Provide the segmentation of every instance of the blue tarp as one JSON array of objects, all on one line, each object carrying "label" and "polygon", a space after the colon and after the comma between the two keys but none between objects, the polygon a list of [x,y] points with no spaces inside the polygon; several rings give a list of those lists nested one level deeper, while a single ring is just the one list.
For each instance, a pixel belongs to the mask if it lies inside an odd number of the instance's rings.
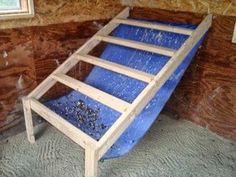
[{"label": "blue tarp", "polygon": [[[95,139],[99,140],[106,131],[110,128],[120,115],[118,112],[82,94],[72,90],[69,94],[47,102],[44,104],[74,125]],[[135,119],[129,127],[103,157],[102,159],[107,159],[122,156],[126,154],[136,145],[149,129],[153,122],[157,119],[159,114],[180,80],[195,54],[203,39],[198,42],[182,63],[169,79],[162,87],[151,101],[147,105],[144,109]],[[93,69],[84,82],[92,86],[131,103],[145,87],[148,84],[128,77],[96,66]],[[104,59],[152,74],[157,74],[170,58],[168,57],[151,53],[120,46],[111,44],[108,44],[100,57]],[[113,36],[147,43],[170,48],[173,49],[178,49],[189,36],[167,32],[123,25],[120,25],[112,34]],[[195,25],[190,25],[170,24],[173,25],[194,29]]]}]

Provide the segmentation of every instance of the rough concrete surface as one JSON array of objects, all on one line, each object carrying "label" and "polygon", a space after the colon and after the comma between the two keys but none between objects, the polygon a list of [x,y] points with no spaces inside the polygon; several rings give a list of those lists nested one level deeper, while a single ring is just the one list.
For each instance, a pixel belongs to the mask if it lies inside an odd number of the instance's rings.
[{"label": "rough concrete surface", "polygon": [[[136,148],[131,152],[127,156],[99,163],[99,173],[101,177],[179,177],[236,177],[236,143],[223,139],[205,129],[184,120],[175,120],[166,115],[161,115],[159,119],[153,126]],[[3,141],[0,141],[0,177],[82,177],[84,173],[84,150],[74,143],[51,126],[45,124],[37,127],[38,137],[35,144],[30,145],[26,139],[26,134],[22,133]]]}]

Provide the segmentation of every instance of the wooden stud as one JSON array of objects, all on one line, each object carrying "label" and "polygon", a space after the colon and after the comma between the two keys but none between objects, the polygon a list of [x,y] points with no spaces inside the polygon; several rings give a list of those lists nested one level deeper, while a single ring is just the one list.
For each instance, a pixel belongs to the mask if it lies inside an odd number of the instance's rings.
[{"label": "wooden stud", "polygon": [[159,30],[173,33],[177,33],[187,35],[191,35],[194,30],[193,30],[186,28],[177,27],[169,25],[165,25],[160,23],[152,23],[138,20],[128,19],[120,19],[116,18],[118,19],[114,19],[114,23],[130,25],[130,26],[134,26],[146,28],[157,30]]},{"label": "wooden stud", "polygon": [[[85,164],[86,167],[85,172],[86,177],[97,177],[97,167],[98,163],[97,152],[93,149],[97,149],[97,141],[75,127],[58,115],[37,101],[36,99],[38,99],[55,84],[57,80],[54,79],[50,76],[55,76],[55,74],[68,72],[71,68],[79,62],[79,61],[75,56],[79,54],[86,54],[90,52],[100,41],[96,40],[94,36],[90,39],[62,64],[49,76],[31,92],[28,96],[32,100],[23,100],[23,103],[25,115],[27,131],[28,140],[33,143],[35,141],[33,133],[32,114],[31,116],[30,107],[37,113],[59,130],[71,139],[76,143],[83,147],[86,151]],[[96,33],[100,35],[106,35],[113,31],[113,30],[119,25],[111,22],[109,23]],[[127,7],[120,13],[115,17],[120,18],[127,18],[129,15],[129,8]],[[124,105],[128,106],[128,104],[122,100],[118,102],[116,101],[114,102],[122,105],[118,109],[121,111],[125,111]],[[34,13],[33,9],[31,9],[31,13]],[[32,0],[30,0],[31,6],[32,4]],[[113,96],[111,101],[114,100]],[[115,100],[118,100],[116,97]],[[108,97],[109,99],[112,97]]]},{"label": "wooden stud", "polygon": [[95,36],[98,35],[107,35],[113,31],[118,25],[119,27],[119,24],[113,23],[113,21],[115,18],[127,18],[129,15],[130,8],[128,7],[127,7],[116,16],[115,15],[114,19],[112,20],[97,33],[96,32]]},{"label": "wooden stud", "polygon": [[88,143],[89,144],[93,145],[93,147],[96,147],[97,143],[97,141],[92,138],[67,121],[63,118],[36,100],[32,98],[31,100],[30,98],[30,103],[32,110],[33,110],[38,114],[41,116],[56,128],[82,147],[85,148],[86,148]]},{"label": "wooden stud", "polygon": [[26,129],[27,137],[30,143],[33,143],[31,144],[35,143],[35,138],[34,133],[33,122],[31,109],[29,101],[29,99],[25,97],[22,99],[23,105],[24,114]]},{"label": "wooden stud", "polygon": [[86,84],[68,76],[63,74],[53,74],[55,75],[51,75],[51,77],[59,82],[60,82],[87,96],[102,103],[107,106],[119,112],[125,112],[125,111],[128,107],[131,104],[127,102],[113,96],[100,90]]},{"label": "wooden stud", "polygon": [[[32,97],[38,99],[42,97],[42,96],[57,82],[51,78],[50,75],[49,75],[46,79],[37,86],[28,96],[30,98]],[[60,73],[63,73],[68,72],[73,66],[77,64],[78,61],[76,60],[72,57],[70,57],[51,74],[62,72]]]},{"label": "wooden stud", "polygon": [[[78,54],[86,54],[90,52],[98,43],[99,45],[99,41],[95,39],[95,36],[89,40],[82,46],[72,55],[63,63],[51,74],[62,73],[66,73],[75,65],[79,62],[76,58],[75,56]],[[41,96],[45,94],[56,82],[57,81],[53,80],[49,75],[45,80],[36,87],[28,96],[29,97],[33,97],[37,99],[41,98]],[[111,22],[106,25],[100,30],[95,34],[100,35],[106,35],[113,31],[113,30],[119,25]],[[119,18],[127,18],[129,15],[129,7],[126,8],[115,17]]]},{"label": "wooden stud", "polygon": [[[142,43],[125,40],[113,37],[107,36],[110,32],[118,26],[118,22],[113,20],[101,30],[76,52],[56,70],[32,92],[28,95],[35,98],[23,99],[23,103],[25,115],[27,131],[27,134],[29,141],[34,142],[33,126],[30,108],[40,115],[59,130],[85,149],[85,177],[97,177],[98,161],[116,141],[138,114],[142,111],[145,106],[162,86],[181,63],[191,50],[203,36],[210,27],[212,22],[212,15],[208,15],[185,42],[177,52],[173,50]],[[103,136],[98,142],[77,128],[36,100],[36,99],[41,97],[44,93],[56,83],[56,80],[84,94],[89,96],[94,99],[118,111],[123,113],[112,126]],[[64,74],[77,63],[81,60],[94,64],[104,68],[136,78],[139,76],[145,77],[151,81],[149,83],[134,101],[130,104],[122,100],[83,83]],[[101,40],[138,49],[165,55],[172,57],[162,69],[155,77],[138,72],[135,70],[106,61],[105,62],[98,58],[87,55],[87,53],[95,47]],[[129,14],[129,8],[127,8],[116,17],[120,19],[126,18]],[[139,25],[141,24],[134,23],[134,25]]]},{"label": "wooden stud", "polygon": [[83,61],[94,65],[99,66],[108,70],[125,75],[144,82],[148,83],[152,81],[154,77],[155,76],[150,74],[134,69],[133,69],[129,67],[112,62],[110,62],[106,60],[95,57],[88,55],[78,55],[78,59]]},{"label": "wooden stud", "polygon": [[173,56],[175,54],[176,50],[171,49],[163,47],[153,45],[149,44],[148,44],[141,42],[130,40],[125,39],[116,37],[107,36],[95,35],[96,39],[99,40],[110,43],[115,44],[132,48],[145,51],[150,52],[167,56]]},{"label": "wooden stud", "polygon": [[156,75],[154,79],[139,95],[133,102],[126,112],[122,114],[107,132],[103,136],[99,141],[98,148],[99,156],[97,157],[101,158],[105,153],[115,142],[129,125],[130,125],[133,120],[143,109],[148,102],[152,99],[155,94],[162,86],[168,79],[175,70],[188,54],[191,50],[203,36],[207,31],[210,27],[212,22],[212,15],[208,15],[192,34],[182,46],[175,54],[167,63],[160,72]]},{"label": "wooden stud", "polygon": [[89,147],[85,149],[85,177],[97,177],[98,175],[98,166],[97,151],[90,147]]}]

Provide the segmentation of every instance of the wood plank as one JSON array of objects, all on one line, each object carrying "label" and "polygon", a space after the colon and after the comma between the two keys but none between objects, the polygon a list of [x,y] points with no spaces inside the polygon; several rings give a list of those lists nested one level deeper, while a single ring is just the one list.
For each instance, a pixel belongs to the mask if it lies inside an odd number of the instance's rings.
[{"label": "wood plank", "polygon": [[[36,72],[37,83],[40,83],[49,75],[61,64],[68,58],[69,54],[74,52],[86,42],[90,38],[98,31],[98,24],[103,26],[109,22],[108,20],[100,20],[96,21],[82,22],[77,23],[73,22],[62,24],[57,24],[44,27],[37,28],[33,28],[32,32],[33,36],[34,59]],[[72,68],[67,74],[79,80],[83,80],[92,69],[92,65],[85,63],[79,63]],[[67,94],[71,89],[60,84],[56,84],[42,96],[46,99],[53,99],[63,95]],[[105,43],[104,45],[98,45],[95,49],[90,52],[93,55],[99,56],[102,52],[104,48]],[[53,47],[47,47],[49,46],[55,46]]]},{"label": "wood plank", "polygon": [[[48,91],[56,82],[57,81],[53,80],[49,75],[45,80],[38,85],[28,96],[28,97],[32,97],[38,99]],[[71,57],[68,59],[53,72],[52,74],[59,72],[65,73],[69,71],[78,61],[74,60],[74,59],[75,58]]]},{"label": "wood plank", "polygon": [[121,115],[113,125],[104,135],[98,142],[99,152],[99,158],[101,158],[104,154],[120,136],[124,131],[132,122],[135,117],[139,114],[146,105],[153,97],[155,94],[162,86],[188,54],[201,38],[210,27],[212,22],[212,15],[208,15],[201,23],[197,28],[187,40],[176,53],[168,62],[163,68],[155,77],[153,81],[147,86],[133,102],[124,114]]},{"label": "wood plank", "polygon": [[135,69],[129,68],[131,67],[126,67],[126,66],[111,62],[107,61],[106,60],[95,57],[88,55],[78,55],[78,59],[91,64],[102,67],[103,68],[110,70],[114,72],[122,74],[144,82],[148,83],[152,81],[154,77],[154,75],[149,74]]},{"label": "wood plank", "polygon": [[[65,73],[69,71],[72,67],[78,63],[78,61],[74,56],[78,54],[78,53],[82,54],[86,54],[92,50],[95,46],[99,44],[99,42],[94,36],[89,40],[82,46],[72,55],[62,64],[51,74],[61,73]],[[33,97],[37,99],[38,99],[48,91],[56,82],[57,81],[53,80],[49,75],[45,80],[36,87],[28,96],[29,97]],[[99,35],[101,34],[105,35],[109,34],[112,31],[119,25],[117,24],[115,24],[110,22],[95,34]],[[129,8],[127,7],[120,13],[115,17],[119,18],[127,18],[129,15]]]},{"label": "wood plank", "polygon": [[22,100],[23,104],[24,115],[26,128],[27,137],[29,142],[33,144],[34,142],[35,144],[35,138],[34,134],[33,123],[32,114],[30,106],[30,102],[27,98],[23,98]]},{"label": "wood plank", "polygon": [[186,28],[177,27],[169,25],[165,25],[160,23],[154,23],[137,20],[129,19],[120,19],[116,18],[118,19],[114,19],[114,23],[123,24],[134,26],[146,28],[157,30],[165,31],[169,32],[182,34],[187,35],[191,35],[193,31],[193,30]]},{"label": "wood plank", "polygon": [[[212,131],[222,136],[236,140],[236,127],[235,110],[233,105],[236,105],[235,94],[235,85],[236,71],[235,67],[236,65],[234,57],[236,52],[236,45],[232,45],[232,33],[235,25],[236,17],[216,15],[218,16],[213,20],[214,24],[192,64],[191,64],[167,105],[168,109],[179,115],[182,118],[184,118],[208,128]],[[83,22],[73,22],[37,27],[17,28],[13,30],[1,30],[0,39],[2,42],[1,51],[7,50],[9,64],[6,68],[4,59],[0,61],[0,65],[3,64],[0,72],[2,84],[0,83],[1,102],[0,107],[0,130],[5,136],[5,130],[18,124],[23,121],[22,111],[17,101],[20,95],[25,95],[33,89],[57,67],[55,60],[59,58],[59,63],[63,63],[69,54],[85,43],[88,38],[95,34],[98,29],[96,25],[104,26],[109,20],[99,20],[93,23],[93,21]],[[199,24],[202,19],[202,14],[195,14],[187,12],[172,12],[159,9],[141,8],[138,10],[135,6],[131,12],[132,18],[141,19],[167,21],[183,24]],[[66,90],[57,86],[47,92],[47,96],[52,96],[55,98],[62,95]],[[88,73],[90,64],[84,63],[81,70],[72,69],[78,73],[81,81]],[[18,69],[23,73],[23,84],[25,89],[19,92],[16,87],[17,80],[21,74]],[[26,70],[25,66],[20,66],[25,61],[30,64],[29,60],[25,58],[26,54],[30,50],[35,55],[27,54],[33,62]],[[23,44],[24,50],[14,47]],[[209,99],[209,95],[216,95],[216,96]],[[37,83],[35,80],[35,71],[37,78]],[[51,49],[47,46],[56,46]],[[33,44],[30,42],[33,38]]]},{"label": "wood plank", "polygon": [[92,147],[87,147],[89,148],[85,149],[85,177],[98,177],[98,165],[97,152],[98,151],[94,150],[94,146],[92,150]]},{"label": "wood plank", "polygon": [[[177,87],[167,104],[166,108],[176,114],[181,118],[184,118],[209,129],[210,130],[226,138],[236,140],[236,121],[235,117],[236,113],[236,91],[235,93],[236,63],[235,57],[236,49],[236,45],[232,45],[232,33],[235,25],[236,17],[215,14],[214,17],[212,26],[195,58],[187,70],[180,83]],[[198,25],[204,17],[204,14],[185,12],[176,12],[165,10],[150,8],[143,8],[135,7],[130,11],[130,16],[135,19],[158,20],[163,21],[167,21],[182,24],[193,24]]]},{"label": "wood plank", "polygon": [[97,34],[102,35],[106,35],[110,33],[118,26],[119,26],[119,24],[113,23],[113,20],[116,18],[124,18],[124,19],[128,17],[130,14],[130,9],[131,8],[127,7],[116,16],[103,28],[96,34],[99,35]]},{"label": "wood plank", "polygon": [[213,21],[212,29],[208,34],[201,48],[184,76],[166,106],[167,110],[172,112],[182,118],[189,120],[210,130],[226,138],[236,141],[236,118],[235,120],[236,111],[236,59],[235,61],[236,45],[232,45],[231,39],[236,19],[236,17],[222,16],[218,16]]},{"label": "wood plank", "polygon": [[80,145],[81,147],[86,148],[88,143],[93,145],[95,148],[97,144],[97,141],[92,138],[85,133],[80,130],[74,126],[57,114],[39,102],[35,99],[31,98],[32,99],[29,99],[31,107],[31,109],[41,116],[51,124],[71,139],[76,143]]},{"label": "wood plank", "polygon": [[93,99],[98,101],[107,106],[110,107],[119,112],[125,112],[125,111],[128,107],[131,104],[127,102],[113,96],[100,90],[86,84],[68,76],[63,74],[54,74],[50,76],[57,81],[62,83],[87,96]]},{"label": "wood plank", "polygon": [[[87,54],[88,53],[96,46],[101,42],[98,39],[97,41],[95,35],[107,35],[113,31],[113,30],[119,25],[111,22],[113,21],[111,21],[100,30],[87,42],[76,52],[75,53],[83,54]],[[129,16],[129,12],[130,8],[128,7],[125,8],[125,9],[118,14],[115,18],[117,17],[118,18],[127,18]]]},{"label": "wood plank", "polygon": [[96,35],[96,39],[102,41],[110,43],[115,44],[132,48],[136,49],[150,52],[167,56],[173,56],[175,54],[176,50],[171,49],[163,47],[153,45],[149,44],[146,44],[142,42],[140,42],[124,39],[121,38],[108,36]]}]

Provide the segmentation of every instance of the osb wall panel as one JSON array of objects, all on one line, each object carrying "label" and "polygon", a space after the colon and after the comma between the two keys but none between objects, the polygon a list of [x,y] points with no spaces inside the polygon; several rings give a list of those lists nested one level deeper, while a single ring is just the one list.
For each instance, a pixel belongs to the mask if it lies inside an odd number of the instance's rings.
[{"label": "osb wall panel", "polygon": [[[54,70],[74,52],[78,48],[85,43],[87,39],[97,32],[100,28],[106,24],[108,20],[102,20],[98,21],[77,22],[37,27],[31,27],[14,29],[0,30],[0,39],[1,43],[0,48],[0,132],[15,125],[23,119],[22,113],[21,97],[28,93]],[[81,80],[89,73],[91,66],[83,64],[79,67],[75,67],[70,71],[70,75]],[[61,85],[57,85],[43,98],[53,98],[62,94],[68,91],[68,88],[62,87]],[[93,52],[95,54],[101,51],[99,48]]]},{"label": "osb wall panel", "polygon": [[236,0],[122,0],[122,4],[124,5],[142,7],[158,8],[163,9],[175,11],[183,11],[201,13],[212,13],[222,15],[232,16],[236,16]]},{"label": "osb wall panel", "polygon": [[51,0],[34,0],[35,8],[35,17],[30,19],[19,19],[13,20],[1,21],[0,25],[0,29],[9,28],[13,28],[27,26],[45,26],[50,24],[54,24],[70,22],[79,22],[93,20],[108,19],[112,17],[116,14],[122,9],[121,5],[120,0],[113,1],[107,0]]},{"label": "osb wall panel", "polygon": [[35,67],[34,69],[33,55],[31,35],[30,29],[25,29],[24,32],[18,28],[13,30],[4,30],[0,31],[0,39],[1,43],[0,48],[0,129],[4,129],[6,125],[10,125],[19,122],[19,116],[11,116],[6,120],[7,115],[15,108],[14,111],[17,112],[15,109],[18,110],[17,103],[20,97],[31,90],[36,86]]},{"label": "osb wall panel", "polygon": [[[236,139],[236,105],[236,97],[235,93],[236,87],[236,69],[236,45],[231,43],[232,33],[234,24],[236,17],[216,16],[214,19],[213,26],[210,32],[202,47],[189,68],[183,79],[171,98],[167,105],[169,109],[177,113],[181,117],[185,118],[208,128],[219,134],[232,139]],[[3,79],[0,86],[1,120],[0,124],[4,129],[9,122],[17,118],[11,115],[19,114],[15,111],[9,112],[17,101],[19,96],[30,90],[47,76],[77,48],[98,30],[106,21],[99,21],[97,22],[89,22],[84,25],[83,23],[69,23],[57,25],[50,25],[46,27],[34,27],[0,31],[0,39],[5,44],[0,46],[1,64],[0,79]],[[156,9],[134,8],[131,14],[134,17],[152,19],[158,19],[183,23],[187,23],[198,24],[201,20],[203,15],[198,14],[177,12]],[[83,65],[78,71],[77,67],[71,74],[82,79],[84,78],[90,69],[88,65]],[[56,91],[50,92],[57,96],[60,94],[61,88],[57,86]],[[11,65],[10,57],[18,60],[11,59],[15,67],[14,69],[9,68]],[[5,50],[8,52],[8,59],[2,57]],[[17,83],[25,83],[27,81],[26,85]],[[3,117],[8,113],[8,117]]]},{"label": "osb wall panel", "polygon": [[[108,19],[118,13],[122,8],[119,1],[99,0],[92,0],[88,1],[80,0],[70,0],[66,1],[60,0],[52,0],[48,1],[40,0],[34,0],[36,13],[34,18],[28,19],[21,19],[1,21],[0,26],[0,84],[0,131],[16,124],[21,116],[17,116],[16,113],[22,112],[21,107],[19,104],[19,98],[27,93],[31,90],[47,76],[72,53],[76,49],[82,45],[85,41],[101,28],[105,21],[97,21],[94,19]],[[91,66],[82,64],[79,68],[73,68],[70,74],[80,79],[84,78],[86,73],[91,69]],[[47,97],[58,96],[62,89],[65,93],[68,90],[63,87],[56,85],[54,90],[50,92],[46,95]],[[83,23],[78,23],[89,20],[95,20]],[[26,26],[32,26],[34,27],[22,28],[17,27],[25,27]],[[60,24],[58,25],[49,25],[51,24]],[[6,55],[8,57],[2,57]]]},{"label": "osb wall panel", "polygon": [[236,139],[236,45],[231,43],[233,29],[236,18],[225,18],[218,16],[214,21],[213,28],[203,46],[195,61],[188,72],[185,76],[183,81],[178,89],[173,96],[172,102],[169,103],[170,107],[177,111],[181,116],[191,120],[210,129],[211,130],[227,137]]},{"label": "osb wall panel", "polygon": [[[231,41],[236,17],[228,17],[218,15],[214,17],[213,25],[196,57],[194,59],[179,85],[172,96],[167,105],[168,109],[176,113],[181,117],[192,121],[228,138],[236,140],[236,44],[232,44]],[[202,15],[189,13],[173,12],[163,10],[153,9],[133,8],[132,16],[137,18],[158,19],[183,23],[191,23],[195,24],[200,22]]]},{"label": "osb wall panel", "polygon": [[[34,55],[34,59],[36,71],[36,75],[37,83],[41,82],[54,70],[62,63],[75,51],[82,45],[102,27],[109,21],[107,20],[101,20],[99,21],[92,21],[76,23],[70,23],[45,26],[38,28],[33,28],[33,33]],[[69,74],[75,78],[80,79],[80,80],[84,78],[89,70],[88,65],[82,65],[72,68]],[[58,96],[64,93],[67,89],[60,86],[56,85],[51,92],[47,93],[47,97],[55,97],[52,95]]]}]

